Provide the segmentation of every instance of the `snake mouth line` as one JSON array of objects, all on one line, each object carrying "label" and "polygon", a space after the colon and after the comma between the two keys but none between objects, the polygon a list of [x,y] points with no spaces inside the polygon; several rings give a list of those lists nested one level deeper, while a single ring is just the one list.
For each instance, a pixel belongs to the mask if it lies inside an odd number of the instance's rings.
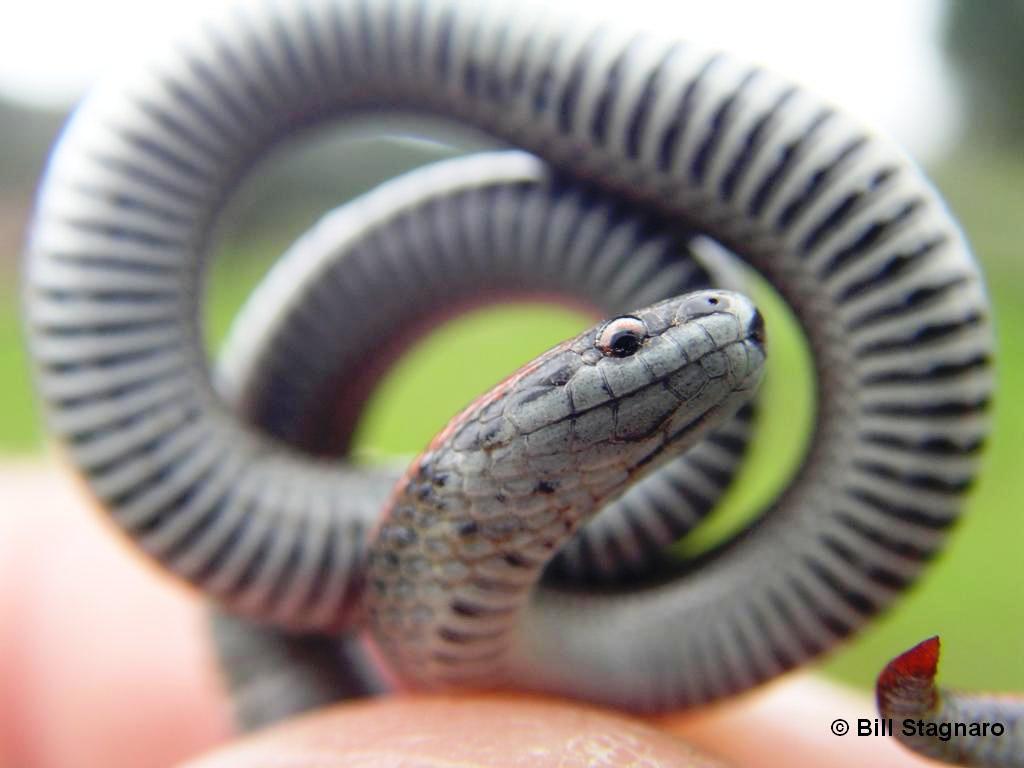
[{"label": "snake mouth line", "polygon": [[713,405],[702,411],[684,425],[672,432],[666,434],[665,438],[659,442],[655,450],[640,458],[633,466],[631,470],[631,475],[635,475],[648,467],[660,457],[673,445],[689,434],[699,429],[719,406]]}]

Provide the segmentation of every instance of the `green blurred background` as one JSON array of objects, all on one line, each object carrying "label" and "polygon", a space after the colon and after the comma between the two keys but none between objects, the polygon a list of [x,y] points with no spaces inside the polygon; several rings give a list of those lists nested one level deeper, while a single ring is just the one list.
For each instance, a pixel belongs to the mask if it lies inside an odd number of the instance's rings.
[{"label": "green blurred background", "polygon": [[[888,658],[929,635],[940,634],[944,641],[943,677],[947,682],[966,687],[1024,688],[1024,570],[1017,559],[1024,550],[1024,526],[1021,521],[1024,480],[1020,458],[1024,451],[1024,347],[1017,335],[1024,326],[1024,263],[1016,253],[1024,228],[1024,5],[1017,0],[981,3],[963,1],[944,4],[935,43],[951,69],[963,111],[961,134],[927,168],[966,230],[986,270],[997,314],[999,392],[993,412],[995,427],[984,472],[949,547],[917,588],[886,616],[822,664],[825,672],[866,688]],[[456,151],[447,145],[338,136],[322,133],[271,159],[228,210],[221,251],[212,268],[207,306],[208,337],[214,350],[244,298],[272,261],[320,212],[394,174]],[[401,362],[377,395],[360,429],[359,446],[368,452],[389,454],[415,453],[458,408],[525,359],[583,326],[583,318],[560,309],[500,307],[457,320],[436,333]],[[17,311],[17,257],[35,182],[66,113],[23,106],[0,96],[0,364],[0,461],[43,460],[45,446],[27,375]],[[772,359],[765,387],[766,402],[753,453],[718,522],[697,534],[703,545],[769,500],[799,456],[799,433],[809,424],[809,390],[802,347],[769,296],[767,300]]]}]

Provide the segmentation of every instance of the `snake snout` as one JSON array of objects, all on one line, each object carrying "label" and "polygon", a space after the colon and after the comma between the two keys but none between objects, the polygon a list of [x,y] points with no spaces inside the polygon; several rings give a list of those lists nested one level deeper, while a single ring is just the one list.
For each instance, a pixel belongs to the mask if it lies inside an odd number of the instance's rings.
[{"label": "snake snout", "polygon": [[717,289],[707,289],[693,292],[684,296],[671,300],[675,305],[675,322],[680,324],[705,316],[723,313],[732,314],[745,319],[757,311],[751,301],[741,294],[732,291]]},{"label": "snake snout", "polygon": [[755,308],[752,317],[747,326],[747,331],[750,337],[760,345],[763,346],[766,340],[765,325],[763,317],[759,310]]}]

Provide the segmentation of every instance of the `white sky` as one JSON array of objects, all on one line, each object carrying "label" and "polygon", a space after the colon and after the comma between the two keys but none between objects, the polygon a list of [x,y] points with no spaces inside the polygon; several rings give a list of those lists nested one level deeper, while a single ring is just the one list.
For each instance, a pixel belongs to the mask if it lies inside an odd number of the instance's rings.
[{"label": "white sky", "polygon": [[[729,50],[797,79],[870,124],[887,132],[919,158],[933,154],[955,135],[959,112],[937,44],[940,0],[862,0],[858,3],[786,0],[556,0],[561,11],[599,15],[632,27],[643,26]],[[0,26],[0,95],[37,104],[65,104],[73,101],[102,73],[140,56],[174,29],[188,24],[218,0],[33,0],[7,3]]]}]

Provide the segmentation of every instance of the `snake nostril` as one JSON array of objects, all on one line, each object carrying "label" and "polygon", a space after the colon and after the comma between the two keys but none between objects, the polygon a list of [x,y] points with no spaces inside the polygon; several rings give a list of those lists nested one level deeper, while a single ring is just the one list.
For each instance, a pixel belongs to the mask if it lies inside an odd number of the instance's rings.
[{"label": "snake nostril", "polygon": [[748,332],[758,343],[763,345],[765,341],[765,326],[762,314],[756,309],[748,326]]}]

